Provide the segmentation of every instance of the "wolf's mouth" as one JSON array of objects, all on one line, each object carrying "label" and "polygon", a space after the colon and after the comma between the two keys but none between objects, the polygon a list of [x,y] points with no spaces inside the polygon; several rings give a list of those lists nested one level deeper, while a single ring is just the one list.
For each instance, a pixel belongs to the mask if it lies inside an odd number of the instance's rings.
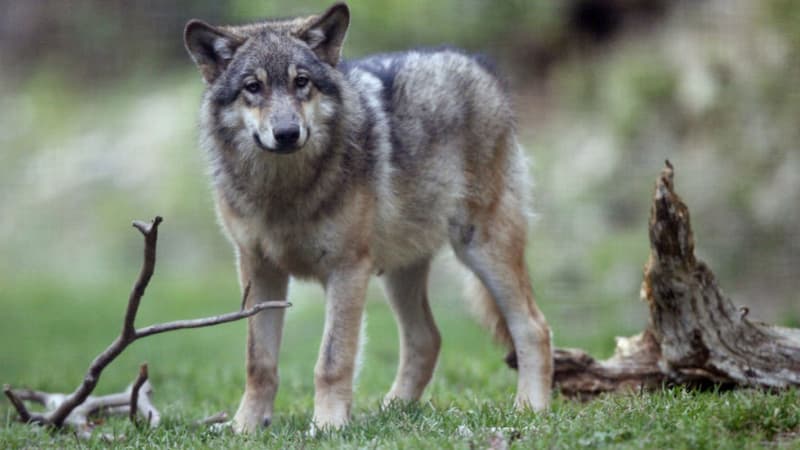
[{"label": "wolf's mouth", "polygon": [[301,148],[301,146],[295,144],[295,145],[284,146],[278,145],[277,147],[273,148],[266,145],[262,142],[258,134],[259,133],[253,133],[253,138],[256,143],[258,147],[265,151],[272,153],[279,154],[290,154],[295,152]]}]

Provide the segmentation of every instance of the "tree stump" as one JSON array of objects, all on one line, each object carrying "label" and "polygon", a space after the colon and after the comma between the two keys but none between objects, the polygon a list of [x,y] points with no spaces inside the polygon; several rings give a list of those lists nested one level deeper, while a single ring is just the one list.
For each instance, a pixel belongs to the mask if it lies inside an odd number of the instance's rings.
[{"label": "tree stump", "polygon": [[650,318],[648,325],[641,334],[627,338],[618,338],[615,354],[606,361],[598,361],[579,349],[557,349],[554,354],[555,364],[554,385],[567,396],[589,397],[604,392],[649,389],[678,384],[694,386],[714,385],[771,388],[783,388],[800,385],[800,330],[774,326],[748,320],[748,308],[737,308],[721,290],[711,269],[694,255],[695,244],[688,208],[674,191],[674,169],[668,161],[656,182],[649,223],[650,255],[645,266],[641,294],[649,306]]}]

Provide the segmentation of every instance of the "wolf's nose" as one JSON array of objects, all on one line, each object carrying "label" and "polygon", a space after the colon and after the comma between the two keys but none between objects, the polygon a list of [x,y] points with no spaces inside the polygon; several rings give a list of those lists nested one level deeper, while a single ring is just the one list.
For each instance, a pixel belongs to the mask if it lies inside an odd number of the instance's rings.
[{"label": "wolf's nose", "polygon": [[274,129],[273,132],[274,137],[279,146],[284,147],[291,146],[297,143],[300,136],[300,130],[299,126],[295,125],[291,125],[283,127]]}]

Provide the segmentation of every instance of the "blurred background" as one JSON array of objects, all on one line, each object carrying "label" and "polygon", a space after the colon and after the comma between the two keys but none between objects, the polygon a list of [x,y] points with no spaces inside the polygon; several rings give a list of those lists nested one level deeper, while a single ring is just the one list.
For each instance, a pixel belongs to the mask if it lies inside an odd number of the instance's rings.
[{"label": "blurred background", "polygon": [[[793,0],[505,0],[351,0],[352,19],[344,57],[446,43],[492,55],[507,76],[524,144],[531,155],[536,219],[531,228],[529,263],[538,299],[554,330],[556,345],[581,346],[602,357],[611,353],[614,336],[638,332],[646,323],[646,306],[638,300],[642,269],[648,254],[647,223],[653,181],[668,157],[676,166],[677,188],[692,211],[699,255],[708,262],[735,303],[750,306],[751,317],[800,327],[800,2]],[[156,274],[144,302],[140,323],[234,310],[240,305],[232,252],[216,225],[203,152],[198,149],[196,125],[203,81],[183,49],[182,29],[187,20],[199,17],[211,23],[230,23],[321,12],[329,1],[58,0],[1,1],[0,8],[0,322],[0,380],[61,387],[59,376],[42,370],[43,363],[79,369],[112,338],[140,263],[141,239],[129,221],[164,215]],[[138,344],[130,368],[141,359],[168,359],[181,351],[231,354],[232,372],[219,372],[237,392],[242,368],[244,323],[225,328],[164,336]],[[319,335],[322,309],[321,288],[297,283],[292,289],[291,333]],[[459,273],[452,257],[444,254],[431,281],[434,309],[458,316]],[[378,324],[391,322],[378,285],[372,282],[370,310]],[[485,346],[499,364],[503,352]],[[391,369],[396,356],[379,356]],[[221,335],[237,345],[220,345]],[[394,333],[390,326],[374,333]]]}]

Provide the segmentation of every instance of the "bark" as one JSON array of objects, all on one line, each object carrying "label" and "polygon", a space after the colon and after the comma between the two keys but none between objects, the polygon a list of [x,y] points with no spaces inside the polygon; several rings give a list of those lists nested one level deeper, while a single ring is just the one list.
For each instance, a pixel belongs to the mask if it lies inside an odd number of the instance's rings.
[{"label": "bark", "polygon": [[674,173],[672,165],[668,162],[656,182],[649,223],[650,255],[645,267],[641,293],[650,310],[650,322],[641,334],[628,338],[619,338],[614,356],[604,361],[597,361],[583,351],[572,349],[556,349],[554,384],[567,396],[589,396],[604,392],[650,389],[676,384],[695,386],[718,385],[733,387],[783,388],[800,385],[800,330],[779,327],[748,320],[748,308],[737,308],[721,290],[713,273],[706,263],[696,258],[694,251],[695,245],[688,208],[674,190]]}]

